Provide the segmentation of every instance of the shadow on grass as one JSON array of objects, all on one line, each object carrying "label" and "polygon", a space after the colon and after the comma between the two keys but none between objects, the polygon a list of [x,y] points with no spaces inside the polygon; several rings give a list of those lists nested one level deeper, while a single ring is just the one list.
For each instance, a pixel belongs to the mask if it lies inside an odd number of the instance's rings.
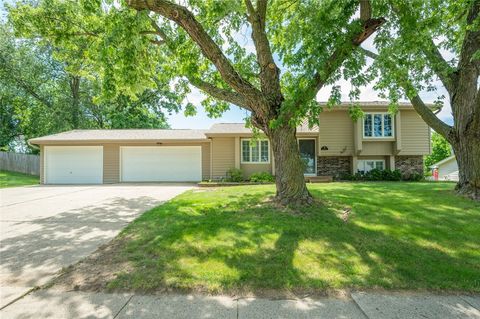
[{"label": "shadow on grass", "polygon": [[[119,238],[123,243],[119,246],[117,262],[129,262],[131,267],[107,284],[110,289],[152,291],[170,288],[216,292],[256,291],[264,289],[281,289],[305,291],[350,287],[400,289],[436,289],[480,291],[480,265],[478,221],[479,215],[478,207],[471,203],[441,202],[446,207],[433,209],[426,199],[417,199],[422,193],[432,195],[432,191],[420,186],[398,188],[387,184],[352,184],[337,190],[326,187],[312,188],[312,194],[333,201],[327,206],[307,209],[296,215],[276,210],[262,200],[273,190],[268,187],[249,187],[201,193],[188,193],[145,214],[125,229]],[[350,221],[345,224],[340,217],[343,207],[353,207]],[[444,237],[448,229],[456,233]]]}]

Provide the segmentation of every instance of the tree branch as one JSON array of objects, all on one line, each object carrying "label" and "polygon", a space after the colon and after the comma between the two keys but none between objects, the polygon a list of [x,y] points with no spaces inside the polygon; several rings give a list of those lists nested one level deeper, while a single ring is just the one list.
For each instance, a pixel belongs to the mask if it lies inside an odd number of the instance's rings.
[{"label": "tree branch", "polygon": [[[250,107],[246,102],[244,98],[238,93],[223,89],[205,81],[200,78],[186,75],[188,82],[202,91],[208,94],[216,99],[222,100],[236,105],[244,108],[251,111]],[[162,43],[170,44],[171,40],[163,31],[153,19],[150,19],[152,25],[156,31],[155,32],[163,38]]]},{"label": "tree branch", "polygon": [[193,14],[185,7],[166,0],[127,0],[127,4],[131,7],[137,10],[149,10],[159,14],[175,23],[186,31],[194,42],[198,45],[201,50],[203,55],[213,63],[226,83],[232,87],[232,89],[254,102],[262,97],[259,90],[246,80],[237,72],[218,46],[204,29],[202,25],[198,22]]},{"label": "tree branch", "polygon": [[23,91],[29,95],[49,108],[53,107],[52,103],[46,98],[37,93],[34,87],[24,81],[18,74],[22,74],[9,65],[9,63],[6,58],[2,55],[0,55],[0,59],[2,60],[4,68],[8,69],[7,74],[9,74],[9,79],[13,80]]},{"label": "tree branch", "polygon": [[[426,123],[438,133],[444,137],[448,140],[450,140],[450,134],[453,128],[439,119],[431,109],[426,105],[418,94],[415,89],[415,95],[408,97],[412,105],[415,110]],[[413,92],[413,87],[408,79],[404,79],[399,79],[399,84],[404,88],[405,92]],[[361,48],[362,52],[367,56],[373,59],[378,58],[378,54],[368,50]]]},{"label": "tree branch", "polygon": [[[458,65],[459,78],[465,76],[465,73],[471,73],[470,75],[473,79],[477,79],[480,74],[480,57],[474,57],[475,54],[480,51],[480,31],[479,27],[474,29],[467,29],[462,45],[462,48],[460,58]],[[467,25],[470,26],[473,24],[478,17],[480,13],[480,0],[474,0],[470,9],[469,10],[467,18]],[[477,87],[477,81],[467,81],[473,84],[476,91]]]},{"label": "tree branch", "polygon": [[[441,53],[431,37],[425,33],[422,33],[422,38],[425,38],[425,41],[422,41],[421,49],[426,58],[431,69],[435,72],[451,97],[454,94],[455,90],[456,77],[455,70],[443,57]],[[402,21],[405,20],[405,15],[414,16],[411,9],[406,1],[405,7],[400,8],[394,4],[390,3],[394,12],[399,16],[400,24],[402,27]],[[415,21],[415,30],[419,30],[421,29]],[[407,20],[410,25],[412,20]]]},{"label": "tree branch", "polygon": [[370,3],[368,0],[361,0],[360,5],[362,28],[361,32],[354,34],[349,37],[347,36],[344,44],[339,46],[331,55],[324,64],[315,74],[312,82],[300,96],[299,100],[296,101],[297,104],[301,104],[307,101],[314,99],[319,90],[323,87],[331,75],[340,67],[347,57],[377,30],[386,20],[383,18],[372,18],[368,16],[371,14]]},{"label": "tree branch", "polygon": [[360,0],[360,18],[362,21],[366,21],[370,19],[372,14],[371,5],[370,0]]},{"label": "tree branch", "polygon": [[192,77],[191,76],[187,78],[191,84],[199,89],[204,92],[216,99],[225,101],[229,103],[233,104],[246,109],[252,111],[249,105],[245,103],[245,99],[239,94],[235,92],[229,91],[218,87],[201,79]]},{"label": "tree branch", "polygon": [[157,40],[151,39],[150,40],[149,39],[150,43],[157,45],[161,45],[165,44],[165,41],[161,40]]},{"label": "tree branch", "polygon": [[261,85],[261,90],[264,93],[279,106],[283,100],[280,83],[280,70],[275,64],[267,35],[265,31],[266,23],[265,19],[267,7],[267,0],[257,0],[257,10],[255,10],[250,0],[245,0],[248,14],[248,19],[252,27],[252,39],[255,45],[257,61],[260,68],[260,72],[259,76]]}]

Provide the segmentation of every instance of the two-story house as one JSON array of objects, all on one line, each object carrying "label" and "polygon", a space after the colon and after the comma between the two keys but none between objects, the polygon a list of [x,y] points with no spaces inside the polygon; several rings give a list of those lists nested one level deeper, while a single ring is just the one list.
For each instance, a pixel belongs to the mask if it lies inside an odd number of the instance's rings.
[{"label": "two-story house", "polygon": [[[31,139],[30,143],[40,147],[41,182],[45,184],[71,184],[170,181],[189,181],[214,180],[226,177],[228,169],[239,167],[247,178],[254,172],[268,171],[274,174],[275,164],[269,140],[263,137],[254,138],[251,130],[246,128],[244,123],[216,123],[208,130],[146,129],[102,130],[77,130]],[[430,152],[430,130],[409,104],[401,104],[397,114],[392,115],[387,112],[388,104],[383,102],[365,102],[360,104],[366,116],[355,123],[348,114],[348,105],[344,104],[321,113],[318,127],[310,128],[303,126],[297,127],[297,135],[300,152],[305,164],[305,176],[333,176],[337,178],[346,173],[365,172],[374,168],[383,169],[398,169],[404,173],[423,173],[423,156]]]}]

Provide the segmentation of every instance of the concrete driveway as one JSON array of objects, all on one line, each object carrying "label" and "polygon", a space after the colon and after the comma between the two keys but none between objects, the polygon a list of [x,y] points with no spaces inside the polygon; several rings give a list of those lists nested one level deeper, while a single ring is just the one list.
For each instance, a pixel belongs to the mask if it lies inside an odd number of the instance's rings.
[{"label": "concrete driveway", "polygon": [[119,233],[128,223],[147,210],[162,203],[187,190],[193,188],[193,185],[178,184],[140,185],[120,185],[70,186],[38,186],[0,189],[0,308],[12,300],[22,295],[32,288],[46,283],[61,269],[76,262],[93,252],[99,246],[107,242]]}]

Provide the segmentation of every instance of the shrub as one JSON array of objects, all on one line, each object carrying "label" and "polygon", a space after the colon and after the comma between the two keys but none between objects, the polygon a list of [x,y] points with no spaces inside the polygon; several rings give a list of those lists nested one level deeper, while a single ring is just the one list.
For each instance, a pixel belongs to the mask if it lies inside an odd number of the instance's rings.
[{"label": "shrub", "polygon": [[373,169],[365,174],[360,173],[352,174],[346,173],[348,174],[343,174],[341,179],[345,180],[358,181],[399,181],[403,179],[400,170],[385,170]]},{"label": "shrub", "polygon": [[250,181],[253,182],[274,182],[274,176],[268,172],[256,172],[258,173],[253,173],[250,177]]},{"label": "shrub", "polygon": [[388,180],[395,181],[400,181],[402,177],[402,175],[400,171],[398,170],[394,170],[392,171],[388,171],[390,172],[389,177],[390,179]]},{"label": "shrub", "polygon": [[373,169],[364,174],[365,180],[370,181],[379,181],[383,180],[384,175],[382,170],[377,169]]},{"label": "shrub", "polygon": [[231,168],[227,171],[226,176],[227,174],[226,181],[231,182],[242,182],[244,179],[242,170],[237,168]]},{"label": "shrub", "polygon": [[413,181],[415,182],[424,180],[424,175],[422,174],[416,173],[418,172],[412,172],[414,173],[409,173],[404,175],[402,178],[405,181]]}]

